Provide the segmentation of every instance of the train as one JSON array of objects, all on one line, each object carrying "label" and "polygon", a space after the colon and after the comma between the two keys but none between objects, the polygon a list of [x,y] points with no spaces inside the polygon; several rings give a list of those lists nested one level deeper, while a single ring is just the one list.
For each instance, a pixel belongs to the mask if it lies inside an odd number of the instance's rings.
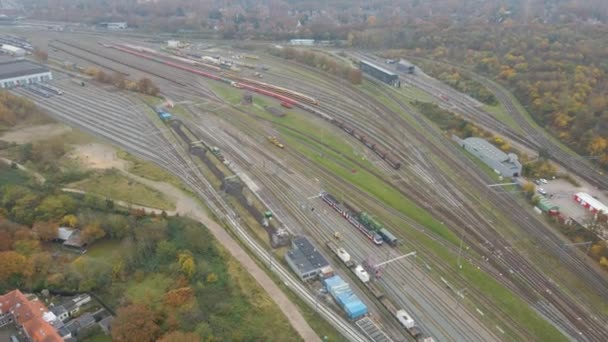
[{"label": "train", "polygon": [[322,200],[328,204],[350,223],[354,226],[370,240],[376,245],[382,245],[383,241],[382,236],[374,231],[368,228],[357,220],[357,218],[352,215],[349,210],[346,209],[339,205],[337,200],[332,196],[326,192],[322,192],[321,195]]},{"label": "train", "polygon": [[51,96],[52,95],[42,89],[35,87],[29,86],[25,88],[27,89],[27,90],[33,93],[43,97],[46,98],[50,98]]},{"label": "train", "polygon": [[235,75],[227,73],[226,76],[242,83],[248,83],[255,86],[278,93],[283,95],[288,96],[297,100],[308,104],[317,105],[320,103],[314,98],[292,90],[278,86],[259,81],[246,78],[239,77]]},{"label": "train", "polygon": [[45,91],[53,93],[57,95],[63,95],[63,91],[62,90],[44,83],[39,83],[35,84],[37,87]]},{"label": "train", "polygon": [[386,161],[390,166],[397,170],[401,168],[401,163],[397,159],[397,158],[383,148],[372,138],[366,135],[359,130],[353,127],[344,121],[339,119],[331,119],[330,122],[343,130],[350,135],[361,141],[364,145],[373,151],[377,155],[382,159]]},{"label": "train", "polygon": [[359,221],[365,225],[369,228],[379,233],[383,238],[386,242],[393,246],[398,246],[398,239],[391,233],[380,223],[372,216],[365,212],[359,212]]}]

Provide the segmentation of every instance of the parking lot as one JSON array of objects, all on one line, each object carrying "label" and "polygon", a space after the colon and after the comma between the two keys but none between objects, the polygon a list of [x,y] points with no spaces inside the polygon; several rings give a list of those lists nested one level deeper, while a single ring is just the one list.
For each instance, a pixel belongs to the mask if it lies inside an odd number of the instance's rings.
[{"label": "parking lot", "polygon": [[563,214],[572,218],[578,222],[584,222],[591,219],[591,215],[587,209],[586,209],[574,201],[574,194],[581,192],[586,192],[605,204],[608,203],[608,197],[599,191],[595,189],[587,187],[576,187],[567,181],[560,179],[550,180],[545,184],[537,185],[537,191],[540,187],[546,191],[546,197],[550,199],[555,205],[559,206],[560,210]]}]

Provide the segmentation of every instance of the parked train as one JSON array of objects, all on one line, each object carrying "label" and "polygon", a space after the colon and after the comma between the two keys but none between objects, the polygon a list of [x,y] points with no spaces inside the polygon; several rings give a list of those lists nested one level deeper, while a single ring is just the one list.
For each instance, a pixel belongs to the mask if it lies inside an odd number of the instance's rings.
[{"label": "parked train", "polygon": [[342,120],[337,119],[333,119],[331,122],[335,125],[341,128],[346,132],[362,142],[366,146],[376,153],[379,157],[386,161],[389,165],[395,169],[399,169],[401,167],[401,163],[389,152],[388,152],[383,148],[372,138],[364,134],[359,130],[353,127],[347,123]]},{"label": "parked train", "polygon": [[62,90],[44,83],[38,83],[34,85],[45,91],[53,93],[57,95],[63,95],[63,91]]},{"label": "parked train", "polygon": [[337,200],[324,191],[321,195],[322,200],[332,207],[346,219],[350,223],[354,226],[369,239],[376,245],[382,245],[383,241],[382,236],[374,231],[369,229],[364,225],[359,222],[349,211],[338,204]]},{"label": "parked train", "polygon": [[46,98],[50,98],[51,96],[52,95],[42,89],[35,87],[29,86],[25,88],[27,89],[27,90],[33,93],[43,97]]},{"label": "parked train", "polygon": [[275,92],[295,99],[299,101],[304,102],[309,104],[318,105],[319,103],[316,99],[311,97],[292,90],[281,87],[263,82],[246,78],[239,77],[235,75],[230,74],[226,74],[226,76],[242,83],[248,83],[255,86]]}]

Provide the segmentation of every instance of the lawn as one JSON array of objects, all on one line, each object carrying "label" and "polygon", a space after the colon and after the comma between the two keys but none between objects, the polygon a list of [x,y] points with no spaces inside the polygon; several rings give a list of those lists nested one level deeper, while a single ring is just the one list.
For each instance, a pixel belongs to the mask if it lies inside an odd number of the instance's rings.
[{"label": "lawn", "polygon": [[135,280],[131,280],[128,285],[126,291],[126,296],[135,303],[138,303],[150,305],[155,308],[161,305],[167,289],[175,280],[159,273],[154,273],[145,277],[140,283]]},{"label": "lawn", "polygon": [[83,341],[87,342],[112,342],[112,340],[111,336],[105,335],[101,334],[103,335],[96,335],[88,338]]},{"label": "lawn", "polygon": [[20,184],[27,183],[30,179],[29,175],[26,173],[17,169],[13,169],[10,165],[5,164],[4,162],[0,162],[0,186],[6,184]]},{"label": "lawn", "polygon": [[84,191],[100,196],[106,197],[115,200],[119,200],[138,205],[166,210],[175,210],[175,205],[161,193],[142,184],[130,179],[114,170],[109,170],[73,184],[71,186]]},{"label": "lawn", "polygon": [[121,242],[118,240],[110,239],[106,239],[101,241],[95,242],[92,246],[88,248],[85,257],[87,257],[101,260],[105,260],[109,262],[113,262],[119,255],[118,253],[121,248]]}]

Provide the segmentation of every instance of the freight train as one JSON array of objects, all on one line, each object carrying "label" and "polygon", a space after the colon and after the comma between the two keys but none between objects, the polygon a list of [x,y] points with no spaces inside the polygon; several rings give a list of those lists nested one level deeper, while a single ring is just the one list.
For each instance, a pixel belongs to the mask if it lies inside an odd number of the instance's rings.
[{"label": "freight train", "polygon": [[350,223],[354,226],[370,240],[377,245],[382,245],[383,241],[382,236],[372,230],[368,228],[357,220],[349,211],[338,204],[338,201],[329,194],[324,191],[321,195],[322,200],[328,204]]},{"label": "freight train", "polygon": [[381,158],[387,162],[390,166],[397,170],[401,167],[401,163],[389,152],[388,152],[377,143],[374,139],[364,134],[359,130],[353,127],[344,121],[342,120],[332,118],[330,122],[339,127],[347,133],[359,140],[366,146],[369,148]]}]

